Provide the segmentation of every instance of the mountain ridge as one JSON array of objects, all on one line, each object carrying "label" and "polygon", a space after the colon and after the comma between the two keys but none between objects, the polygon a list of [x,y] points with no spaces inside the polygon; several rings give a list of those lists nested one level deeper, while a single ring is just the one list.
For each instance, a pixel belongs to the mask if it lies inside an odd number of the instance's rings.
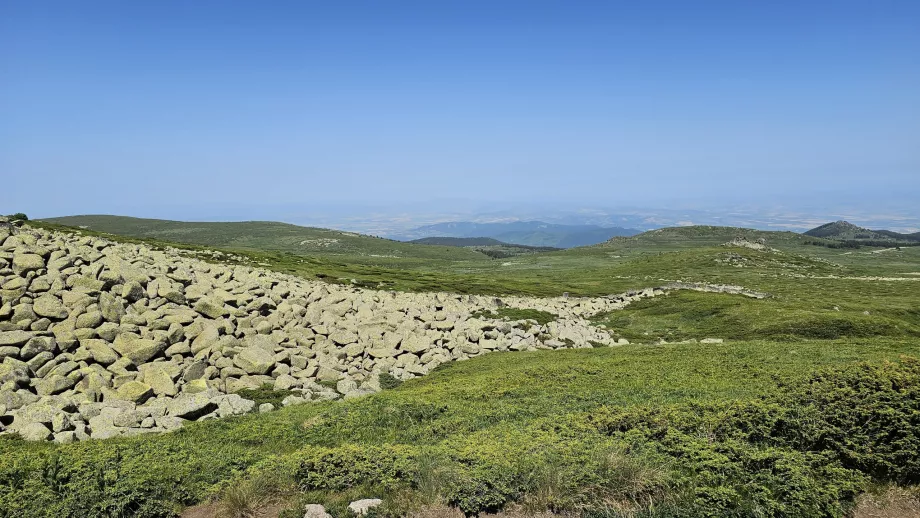
[{"label": "mountain ridge", "polygon": [[514,245],[562,248],[570,248],[598,244],[616,236],[626,236],[638,234],[639,230],[620,227],[606,227],[588,224],[577,225],[548,223],[537,220],[483,223],[467,221],[456,221],[439,223],[417,227],[403,235],[394,237],[401,240],[412,241],[428,237],[443,237],[466,238],[486,237]]}]

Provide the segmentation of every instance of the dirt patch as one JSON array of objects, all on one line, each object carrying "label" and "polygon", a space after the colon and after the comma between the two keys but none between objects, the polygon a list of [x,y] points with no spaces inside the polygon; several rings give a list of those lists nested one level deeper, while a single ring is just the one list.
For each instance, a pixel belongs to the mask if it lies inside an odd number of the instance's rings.
[{"label": "dirt patch", "polygon": [[899,488],[895,487],[879,494],[865,494],[859,498],[852,518],[920,518],[920,490]]},{"label": "dirt patch", "polygon": [[[187,508],[181,513],[181,518],[233,518],[223,511],[219,502],[204,504]],[[286,507],[281,503],[272,503],[255,510],[252,514],[247,515],[246,518],[277,518],[281,512]]]},{"label": "dirt patch", "polygon": [[[406,518],[464,518],[463,513],[457,509],[443,506],[426,508],[409,514]],[[535,514],[526,512],[521,510],[512,510],[498,513],[499,514],[479,514],[480,518],[571,518],[567,516],[549,513],[539,513]]]}]

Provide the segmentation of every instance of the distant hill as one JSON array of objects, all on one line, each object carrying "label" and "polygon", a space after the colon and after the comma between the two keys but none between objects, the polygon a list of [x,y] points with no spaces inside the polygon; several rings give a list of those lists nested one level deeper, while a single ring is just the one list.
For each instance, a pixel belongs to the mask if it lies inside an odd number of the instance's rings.
[{"label": "distant hill", "polygon": [[317,254],[349,254],[370,256],[430,258],[444,259],[446,254],[457,260],[485,260],[482,254],[467,248],[450,249],[409,243],[354,233],[275,222],[254,221],[240,222],[188,222],[105,215],[80,215],[40,220],[52,224],[89,229],[95,231],[135,238],[160,240],[195,245],[235,249]]},{"label": "distant hill", "polygon": [[857,226],[846,221],[836,221],[819,226],[804,233],[809,236],[842,241],[865,242],[878,242],[882,243],[889,242],[893,243],[902,242],[920,242],[920,233],[908,234],[904,234],[886,230],[872,230]]},{"label": "distant hill", "polygon": [[493,238],[483,237],[471,237],[467,238],[449,237],[427,237],[410,241],[410,243],[430,245],[465,247],[476,246],[508,246],[508,244],[497,240]]},{"label": "distant hill", "polygon": [[508,258],[523,255],[529,255],[542,252],[550,252],[562,250],[561,248],[520,245],[502,242],[492,238],[475,237],[471,238],[437,237],[430,237],[411,241],[411,243],[444,246],[461,247],[476,251],[495,259]]},{"label": "distant hill", "polygon": [[600,246],[622,246],[629,247],[647,245],[661,245],[678,248],[721,245],[736,238],[741,238],[751,241],[763,240],[768,246],[784,244],[805,244],[807,237],[795,232],[787,231],[766,231],[737,227],[697,225],[693,226],[670,227],[652,230],[628,237],[615,237]]},{"label": "distant hill", "polygon": [[603,242],[615,236],[628,236],[638,234],[637,230],[618,227],[603,227],[595,225],[575,225],[553,224],[537,221],[517,221],[496,223],[452,222],[441,223],[419,227],[413,230],[401,239],[409,240],[428,237],[449,237],[462,238],[485,237],[492,238],[505,243],[519,245],[545,247],[568,248],[591,245]]}]

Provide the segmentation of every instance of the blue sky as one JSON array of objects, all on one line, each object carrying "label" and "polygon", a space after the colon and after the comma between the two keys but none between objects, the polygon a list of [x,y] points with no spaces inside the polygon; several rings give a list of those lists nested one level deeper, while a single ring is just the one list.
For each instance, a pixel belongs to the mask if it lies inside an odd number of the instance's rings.
[{"label": "blue sky", "polygon": [[723,198],[749,199],[768,204],[775,200],[920,194],[920,1],[737,2],[511,2],[355,2],[91,1],[4,1],[0,7],[0,212],[23,211],[38,216],[104,212],[180,219],[200,214],[272,218],[272,207],[407,207],[418,200],[513,204],[598,205],[710,204]]}]

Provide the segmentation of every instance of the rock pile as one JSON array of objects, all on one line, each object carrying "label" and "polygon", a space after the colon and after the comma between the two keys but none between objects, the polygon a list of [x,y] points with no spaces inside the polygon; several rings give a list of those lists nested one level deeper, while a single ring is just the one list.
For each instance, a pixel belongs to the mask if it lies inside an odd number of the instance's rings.
[{"label": "rock pile", "polygon": [[[157,250],[144,245],[121,244],[98,238],[26,228],[15,234],[0,227],[0,432],[15,432],[28,439],[64,442],[172,430],[189,421],[273,410],[236,395],[240,390],[266,387],[293,392],[282,404],[361,396],[379,390],[379,374],[386,373],[402,380],[426,374],[439,365],[491,352],[617,345],[609,333],[585,320],[595,313],[621,308],[631,301],[668,292],[658,288],[594,299],[509,297],[501,299],[440,293],[397,293],[326,284],[248,266],[209,263],[175,249]],[[531,320],[507,321],[475,315],[503,306],[553,312],[559,318],[542,326]]]},{"label": "rock pile", "polygon": [[[384,371],[402,380],[427,373],[440,364],[496,351],[589,346],[614,343],[609,334],[583,320],[586,314],[619,307],[624,303],[601,299],[498,299],[444,294],[418,294],[372,291],[315,282],[256,268],[208,263],[171,249],[157,250],[143,245],[121,244],[102,239],[26,228],[15,234],[0,228],[0,431],[16,432],[28,439],[53,439],[60,442],[171,430],[187,421],[253,412],[254,403],[234,394],[243,389],[267,386],[296,392],[285,403],[358,396],[379,390],[378,375]],[[559,319],[541,327],[532,321],[509,322],[470,315],[500,306],[541,308],[559,314]]]}]

